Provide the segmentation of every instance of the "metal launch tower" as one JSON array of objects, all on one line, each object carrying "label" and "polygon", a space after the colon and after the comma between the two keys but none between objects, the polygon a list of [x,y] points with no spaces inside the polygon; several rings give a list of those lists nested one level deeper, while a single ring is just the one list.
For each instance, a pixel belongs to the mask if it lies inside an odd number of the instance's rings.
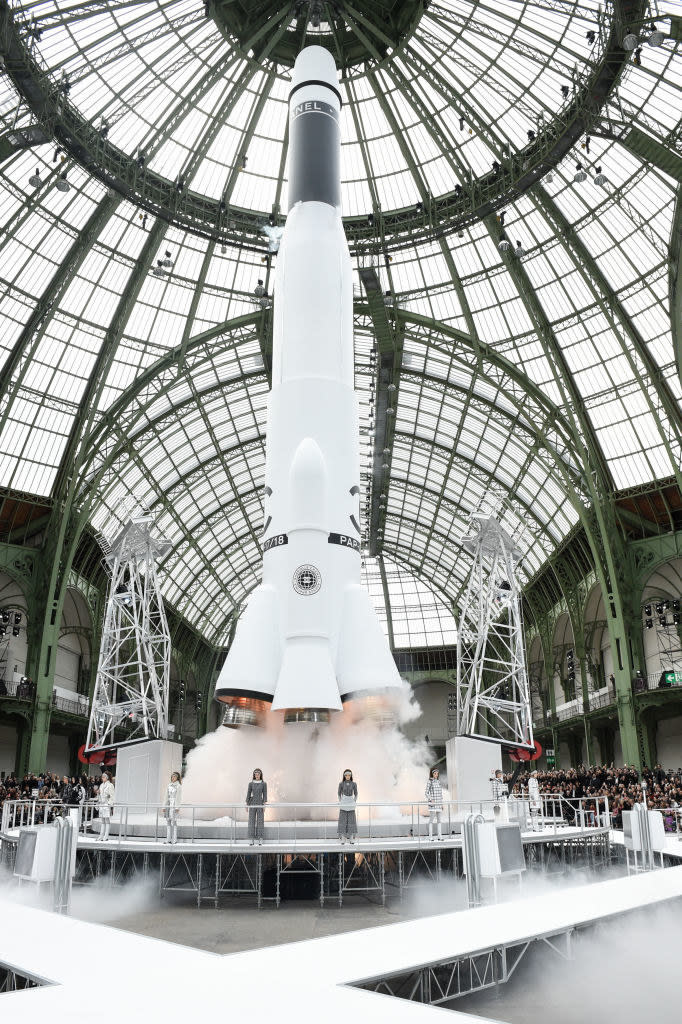
[{"label": "metal launch tower", "polygon": [[520,553],[512,539],[495,517],[473,516],[474,532],[463,540],[463,547],[473,555],[474,561],[461,610],[457,647],[457,734],[495,742],[505,746],[533,749],[532,713],[524,647],[521,596],[516,574]]},{"label": "metal launch tower", "polygon": [[[170,637],[154,561],[169,550],[169,542],[152,537],[150,516],[141,516],[130,519],[110,545],[104,542],[106,564],[111,573],[96,680],[85,752],[150,739],[166,739],[168,734],[169,683],[170,673]],[[115,729],[123,724],[128,733],[124,741],[115,741]]]}]

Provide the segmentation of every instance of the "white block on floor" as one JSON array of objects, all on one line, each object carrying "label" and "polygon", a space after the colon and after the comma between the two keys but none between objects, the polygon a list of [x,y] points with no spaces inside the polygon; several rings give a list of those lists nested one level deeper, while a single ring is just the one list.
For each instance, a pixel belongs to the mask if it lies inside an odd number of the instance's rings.
[{"label": "white block on floor", "polygon": [[497,744],[465,736],[455,736],[446,741],[446,755],[448,787],[451,798],[461,804],[478,803],[492,800],[491,778],[495,770],[501,767],[501,747]]},{"label": "white block on floor", "polygon": [[156,806],[165,802],[166,790],[173,771],[182,771],[182,744],[166,740],[157,739],[118,748],[115,782],[116,802],[141,805],[136,811],[151,811]]}]

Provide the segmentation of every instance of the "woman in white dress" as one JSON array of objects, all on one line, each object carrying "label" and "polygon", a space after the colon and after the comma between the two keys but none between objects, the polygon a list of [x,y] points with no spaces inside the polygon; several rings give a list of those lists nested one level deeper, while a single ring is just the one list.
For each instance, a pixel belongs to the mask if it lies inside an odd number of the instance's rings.
[{"label": "woman in white dress", "polygon": [[167,788],[166,799],[164,809],[164,815],[166,819],[166,843],[174,844],[177,843],[177,827],[178,814],[182,801],[182,782],[180,773],[176,771],[172,773],[170,781]]},{"label": "woman in white dress", "polygon": [[109,835],[113,808],[115,801],[115,789],[108,772],[103,771],[97,797],[98,811],[101,824],[100,834],[97,841],[105,841],[109,839]]}]

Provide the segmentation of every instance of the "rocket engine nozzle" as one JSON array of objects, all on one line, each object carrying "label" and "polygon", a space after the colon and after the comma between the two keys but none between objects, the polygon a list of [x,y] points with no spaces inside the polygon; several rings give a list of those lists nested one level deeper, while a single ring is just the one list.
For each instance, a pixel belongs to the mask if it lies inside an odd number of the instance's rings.
[{"label": "rocket engine nozzle", "polygon": [[265,723],[265,716],[270,706],[266,701],[245,697],[232,697],[227,699],[222,722],[223,727],[237,729],[243,726],[264,727]]}]

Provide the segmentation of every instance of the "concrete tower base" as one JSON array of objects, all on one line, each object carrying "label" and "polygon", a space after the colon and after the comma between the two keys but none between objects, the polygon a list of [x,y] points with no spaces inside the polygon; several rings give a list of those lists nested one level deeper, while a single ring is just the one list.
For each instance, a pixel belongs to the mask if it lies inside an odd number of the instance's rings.
[{"label": "concrete tower base", "polygon": [[166,789],[173,771],[182,771],[182,744],[166,740],[155,739],[119,748],[117,757],[116,774],[116,802],[143,805],[135,809],[141,813],[154,810],[155,806],[165,803]]},{"label": "concrete tower base", "polygon": [[501,748],[498,744],[464,736],[455,736],[446,741],[446,757],[448,789],[451,799],[461,803],[488,801],[492,800],[492,793],[490,780],[495,770],[501,767]]}]

